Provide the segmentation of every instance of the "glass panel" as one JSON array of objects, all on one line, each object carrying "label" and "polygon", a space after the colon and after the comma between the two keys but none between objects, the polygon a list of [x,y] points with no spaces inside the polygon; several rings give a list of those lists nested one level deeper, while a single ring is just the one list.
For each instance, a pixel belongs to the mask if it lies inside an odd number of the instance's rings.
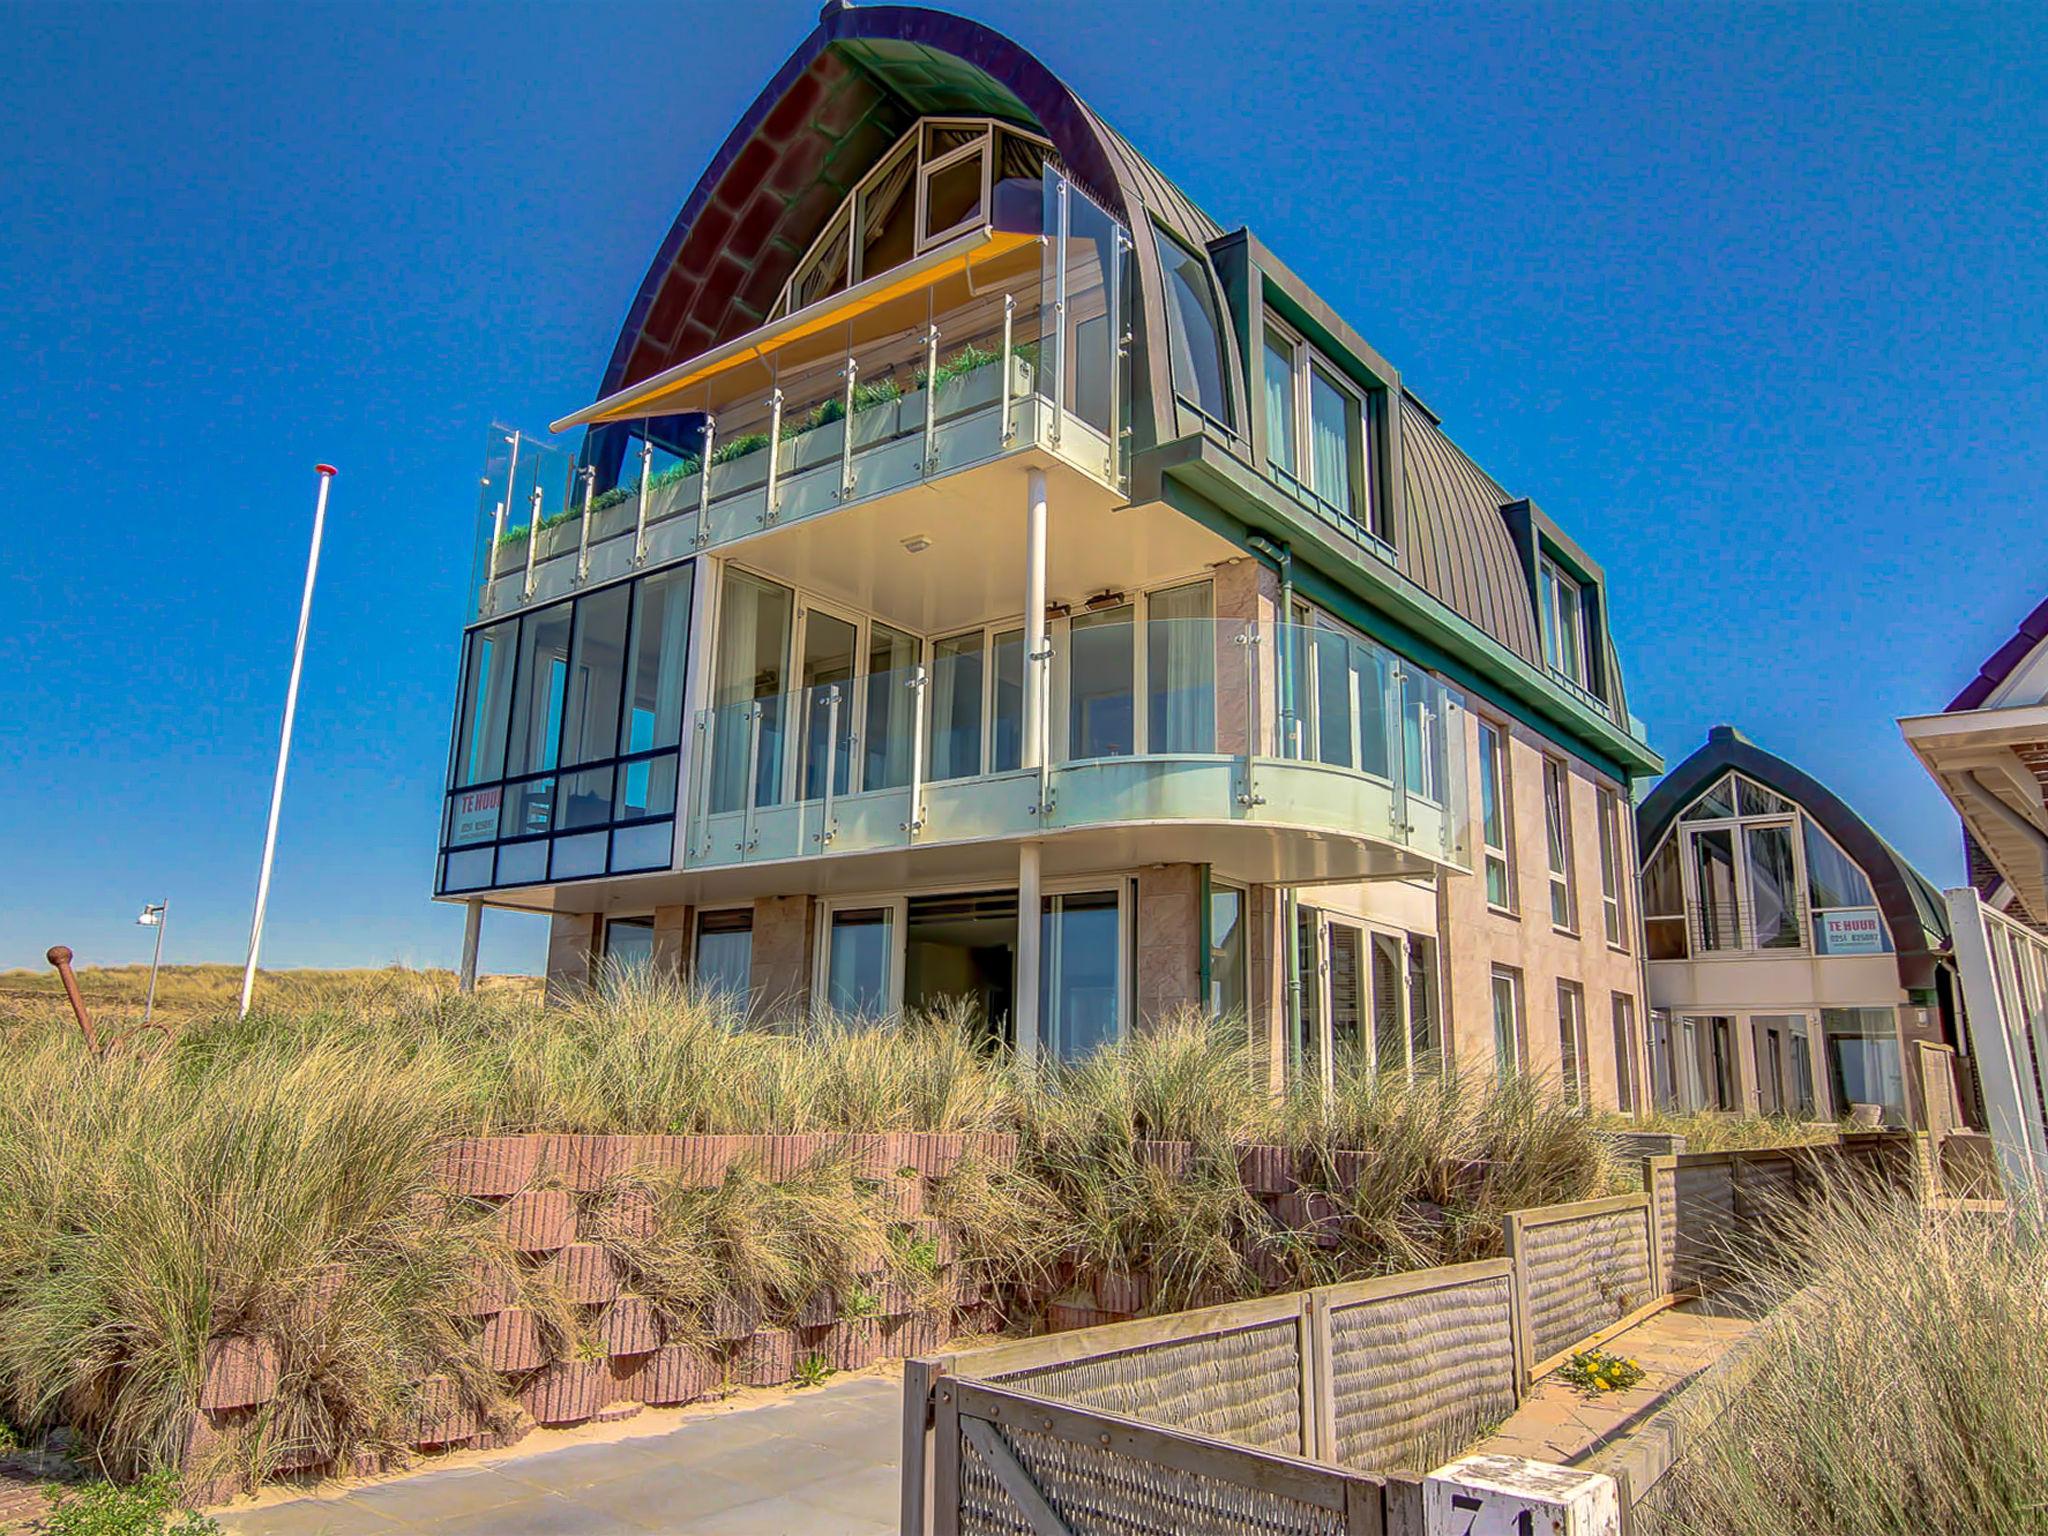
[{"label": "glass panel", "polygon": [[673,858],[674,821],[661,819],[621,828],[612,833],[610,868],[613,872],[667,868]]},{"label": "glass panel", "polygon": [[625,688],[626,707],[622,718],[617,751],[628,754],[679,744],[686,671],[686,646],[690,624],[692,568],[686,565],[646,577],[637,584]]},{"label": "glass panel", "polygon": [[1402,948],[1399,940],[1376,934],[1372,940],[1372,1005],[1374,1050],[1377,1063],[1382,1070],[1403,1070],[1406,1065],[1407,1037],[1402,1025]]},{"label": "glass panel", "polygon": [[1221,333],[1206,264],[1165,233],[1155,229],[1158,254],[1165,277],[1174,388],[1206,414],[1227,426],[1234,424],[1225,379]]},{"label": "glass panel", "polygon": [[603,832],[554,838],[550,845],[549,877],[556,880],[582,878],[603,873],[607,862],[608,838]]},{"label": "glass panel", "polygon": [[1644,868],[1642,880],[1644,911],[1647,916],[1683,917],[1684,909],[1678,840],[1668,836],[1658,847]]},{"label": "glass panel", "polygon": [[654,949],[654,920],[649,918],[610,918],[605,921],[603,936],[604,959],[610,965],[621,968],[648,968],[652,965]]},{"label": "glass panel", "polygon": [[849,250],[850,215],[843,211],[835,219],[812,257],[798,275],[792,290],[791,309],[800,309],[846,288]]},{"label": "glass panel", "polygon": [[492,849],[482,848],[451,854],[444,860],[442,890],[447,891],[470,890],[488,886],[493,883],[492,868]]},{"label": "glass panel", "polygon": [[1209,1005],[1211,1014],[1217,1017],[1243,1017],[1246,1005],[1245,937],[1243,920],[1244,892],[1231,887],[1213,887],[1210,898],[1210,988]]},{"label": "glass panel", "polygon": [[1365,1045],[1365,977],[1363,971],[1363,936],[1359,930],[1346,924],[1331,923],[1327,930],[1330,1009],[1330,1036],[1333,1061],[1360,1062]]},{"label": "glass panel", "polygon": [[[1409,1022],[1413,1058],[1420,1063],[1442,1050],[1437,1016],[1434,941],[1411,934],[1407,939]],[[1431,1060],[1427,1065],[1436,1066],[1441,1064]]]},{"label": "glass panel", "polygon": [[1111,426],[1111,394],[1119,347],[1109,317],[1110,275],[1120,251],[1119,228],[1113,220],[1077,189],[1068,189],[1065,291],[1067,334],[1063,348],[1069,375],[1065,409],[1099,431],[1108,432]]},{"label": "glass panel", "polygon": [[752,943],[752,916],[749,911],[700,914],[692,970],[693,984],[703,990],[744,1000],[749,993]]},{"label": "glass panel", "polygon": [[1603,918],[1606,942],[1618,946],[1623,943],[1623,930],[1621,898],[1623,876],[1620,858],[1620,819],[1618,798],[1604,787],[1596,793],[1599,844],[1603,889]]},{"label": "glass panel", "polygon": [[[826,764],[830,762],[835,795],[849,792],[850,757],[848,749],[854,726],[852,681],[856,663],[857,628],[853,623],[816,609],[806,611],[800,680],[809,714],[800,763],[797,798],[812,800],[824,795]],[[830,690],[838,688],[838,707],[835,728]]]},{"label": "glass panel", "polygon": [[924,236],[929,239],[945,234],[971,219],[980,212],[985,153],[968,155],[929,174],[926,178]]},{"label": "glass panel", "polygon": [[1043,918],[1041,993],[1046,1014],[1048,1047],[1054,1059],[1074,1060],[1119,1037],[1120,943],[1118,900],[1113,891],[1048,897]]},{"label": "glass panel", "polygon": [[909,783],[917,693],[911,685],[919,653],[919,641],[876,621],[870,625],[861,787],[865,792]]},{"label": "glass panel", "polygon": [[614,772],[611,766],[568,773],[560,777],[561,791],[557,799],[555,829],[564,831],[604,825],[610,822]]},{"label": "glass panel", "polygon": [[1348,518],[1358,521],[1356,497],[1361,440],[1360,412],[1356,398],[1336,384],[1319,364],[1310,369],[1310,401],[1314,490],[1316,497]]},{"label": "glass panel", "polygon": [[613,814],[614,819],[623,821],[652,816],[672,814],[674,810],[678,772],[678,759],[674,754],[621,764],[617,771],[617,788]]},{"label": "glass panel", "polygon": [[1147,600],[1148,752],[1206,754],[1215,751],[1215,676],[1217,637],[1211,617],[1212,595],[1210,583],[1205,581],[1151,594]]},{"label": "glass panel", "polygon": [[511,727],[511,741],[506,770],[511,777],[557,766],[568,672],[571,604],[564,603],[527,615],[522,622],[518,682]]},{"label": "glass panel", "polygon": [[856,213],[859,259],[856,282],[901,264],[913,254],[915,201],[912,188],[917,163],[915,142],[905,145],[898,157],[877,174],[859,196]]},{"label": "glass panel", "polygon": [[1133,606],[1125,604],[1097,612],[1075,615],[1070,622],[1069,665],[1069,722],[1068,755],[1070,760],[1132,755],[1135,750],[1133,708]]},{"label": "glass panel", "polygon": [[840,1015],[874,1017],[886,1012],[892,946],[894,910],[880,907],[837,911],[832,914],[829,942],[826,1000],[829,1008]]},{"label": "glass panel", "polygon": [[[789,590],[729,568],[718,618],[718,645],[713,693],[714,766],[709,808],[715,813],[740,809],[752,784],[757,805],[779,802],[783,695],[790,639],[793,599]],[[750,710],[757,700],[763,709],[757,757],[748,757],[752,736]]]},{"label": "glass panel", "polygon": [[1263,390],[1266,410],[1267,452],[1269,463],[1291,478],[1299,475],[1296,441],[1296,423],[1293,382],[1294,350],[1292,341],[1268,329],[1265,339]]},{"label": "glass panel", "polygon": [[1488,853],[1485,867],[1487,898],[1490,905],[1504,909],[1510,907],[1509,872],[1505,855],[1507,847],[1505,791],[1503,781],[1503,742],[1496,728],[1482,721],[1478,726],[1481,784],[1482,842]]},{"label": "glass panel", "polygon": [[1682,814],[1681,819],[1691,820],[1727,818],[1734,816],[1733,786],[1731,777],[1724,777],[1698,797]]},{"label": "glass panel", "polygon": [[1703,1022],[1708,1026],[1704,1037],[1710,1056],[1708,1080],[1713,1086],[1714,1098],[1713,1107],[1723,1112],[1734,1112],[1738,1103],[1735,1085],[1736,1064],[1731,1021],[1724,1017],[1714,1017]]},{"label": "glass panel", "polygon": [[1308,667],[1307,686],[1313,717],[1311,736],[1316,760],[1337,766],[1352,767],[1356,760],[1352,704],[1357,692],[1350,667],[1352,646],[1348,637],[1336,631],[1317,629],[1308,632],[1307,663]]},{"label": "glass panel", "polygon": [[1551,914],[1554,926],[1569,929],[1576,925],[1571,877],[1568,790],[1563,767],[1553,759],[1545,759],[1544,766],[1547,859],[1550,875],[1550,894]]},{"label": "glass panel", "polygon": [[1636,1108],[1635,1084],[1637,1067],[1632,1000],[1621,994],[1614,994],[1611,1001],[1613,1038],[1617,1081],[1617,1109],[1624,1114],[1634,1113]]},{"label": "glass panel", "polygon": [[1906,1103],[1901,1056],[1893,1010],[1884,1008],[1822,1009],[1822,1016],[1836,1113],[1846,1116],[1853,1104],[1880,1105],[1887,1123],[1904,1123]]},{"label": "glass panel", "polygon": [[1000,632],[993,639],[993,709],[990,771],[998,773],[1016,770],[1021,763],[1024,644],[1023,630]]},{"label": "glass panel", "polygon": [[544,839],[530,842],[501,845],[498,852],[495,882],[498,886],[537,884],[547,879],[549,845]]},{"label": "glass panel", "polygon": [[1513,974],[1496,970],[1492,976],[1492,1017],[1496,1050],[1497,1070],[1503,1078],[1519,1070],[1517,983]]},{"label": "glass panel", "polygon": [[566,682],[566,724],[561,762],[572,765],[616,756],[626,634],[630,603],[630,587],[623,583],[583,597],[576,602],[575,633]]},{"label": "glass panel", "polygon": [[1321,1078],[1323,1065],[1323,999],[1320,919],[1312,909],[1300,908],[1297,917],[1297,946],[1300,980],[1298,1053],[1306,1079]]},{"label": "glass panel", "polygon": [[1876,906],[1874,893],[1862,872],[1810,818],[1802,818],[1810,904],[1815,909]]},{"label": "glass panel", "polygon": [[1582,1107],[1586,1102],[1585,1066],[1582,1050],[1582,1021],[1580,1015],[1580,995],[1570,984],[1559,983],[1558,991],[1559,1046],[1560,1050],[1560,1082],[1566,1103]]},{"label": "glass panel", "polygon": [[549,830],[554,799],[555,779],[550,776],[507,786],[506,802],[501,819],[499,836],[509,838],[543,833]]},{"label": "glass panel", "polygon": [[933,781],[975,776],[981,773],[984,640],[981,631],[941,640],[934,643],[931,689],[931,733],[928,772]]},{"label": "glass panel", "polygon": [[905,942],[904,1008],[908,1011],[965,1003],[972,1011],[988,1039],[1010,1042],[1015,1008],[1017,929],[1017,906],[1014,892],[979,895],[954,895],[914,898],[908,903]]},{"label": "glass panel", "polygon": [[1736,779],[1740,814],[1745,817],[1757,815],[1792,814],[1795,808],[1789,801],[1739,775]]},{"label": "glass panel", "polygon": [[1791,825],[1747,826],[1745,836],[1753,946],[1760,949],[1799,948],[1801,941]]},{"label": "glass panel", "polygon": [[1736,882],[1733,831],[1718,828],[1691,833],[1696,871],[1696,902],[1701,946],[1708,951],[1741,948],[1741,929]]},{"label": "glass panel", "polygon": [[493,841],[498,835],[499,813],[503,794],[501,786],[456,791],[447,798],[443,842],[450,847]]},{"label": "glass panel", "polygon": [[462,713],[457,729],[457,758],[454,783],[459,787],[495,780],[503,774],[509,711],[512,697],[514,652],[516,647],[517,620],[508,620],[475,632],[469,638]]}]

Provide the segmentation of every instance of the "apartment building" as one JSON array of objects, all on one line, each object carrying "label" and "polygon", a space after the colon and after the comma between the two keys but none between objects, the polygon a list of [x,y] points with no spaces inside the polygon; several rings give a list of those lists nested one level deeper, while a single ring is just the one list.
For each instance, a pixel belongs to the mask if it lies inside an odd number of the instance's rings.
[{"label": "apartment building", "polygon": [[1399,372],[1250,231],[1214,222],[1032,56],[984,26],[930,10],[832,4],[716,150],[635,294],[600,385],[540,436],[495,428],[485,464],[436,894],[469,907],[468,966],[486,907],[550,913],[549,981],[573,987],[603,962],[645,962],[745,996],[763,1017],[817,1008],[879,1015],[963,998],[1018,1053],[1070,1057],[1186,1006],[1243,1019],[1276,1083],[1358,1052],[1395,1067],[1438,1058],[1558,1076],[1585,1103],[1636,1108],[1646,1079],[1629,785],[1661,766],[1627,711],[1602,568],[1532,501],[1510,495],[1460,451]]},{"label": "apartment building", "polygon": [[1724,724],[1661,781],[1639,810],[1651,1028],[1652,1089],[1656,1103],[1674,1108],[1837,1120],[1863,1104],[1888,1124],[1926,1127],[1929,1063],[1937,1102],[1955,1102],[1956,993],[1943,895],[1851,808],[1812,777]]}]

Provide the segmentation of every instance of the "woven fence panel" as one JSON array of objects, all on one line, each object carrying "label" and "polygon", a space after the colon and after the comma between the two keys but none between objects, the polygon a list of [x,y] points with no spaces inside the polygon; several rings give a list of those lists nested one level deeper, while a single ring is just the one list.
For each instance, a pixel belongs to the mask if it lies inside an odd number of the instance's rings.
[{"label": "woven fence panel", "polygon": [[1634,1208],[1524,1225],[1517,1259],[1524,1272],[1525,1323],[1533,1365],[1607,1327],[1650,1300],[1652,1283],[1649,1227],[1646,1209]]},{"label": "woven fence panel", "polygon": [[1726,1159],[1693,1164],[1681,1159],[1676,1169],[1674,1215],[1676,1229],[1670,1282],[1675,1290],[1711,1285],[1724,1272],[1737,1232],[1733,1168]]},{"label": "woven fence panel", "polygon": [[1428,1453],[1448,1456],[1477,1425],[1498,1421],[1515,1407],[1515,1382],[1510,1279],[1502,1275],[1440,1288],[1374,1300],[1336,1309],[1331,1314],[1332,1376],[1338,1461],[1363,1471],[1384,1471],[1414,1465]]},{"label": "woven fence panel", "polygon": [[[1346,1524],[1341,1514],[1215,1474],[1189,1471],[1083,1441],[1004,1426],[995,1431],[1074,1536],[1341,1536]],[[1036,1536],[1035,1528],[964,1434],[960,1440],[959,1529],[963,1536]]]},{"label": "woven fence panel", "polygon": [[1297,1454],[1302,1446],[1300,1336],[1294,1319],[1180,1340],[988,1378],[1036,1394],[1266,1450]]}]

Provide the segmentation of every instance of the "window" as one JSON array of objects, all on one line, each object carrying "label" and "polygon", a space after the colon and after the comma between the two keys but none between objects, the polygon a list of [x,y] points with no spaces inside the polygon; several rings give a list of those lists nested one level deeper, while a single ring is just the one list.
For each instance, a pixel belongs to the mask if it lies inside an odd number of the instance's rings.
[{"label": "window", "polygon": [[894,941],[897,914],[893,905],[835,907],[829,911],[825,937],[825,972],[822,1000],[826,1011],[843,1017],[872,1018],[886,1014],[892,1008],[897,954]]},{"label": "window", "polygon": [[1685,904],[1679,846],[1676,836],[1666,836],[1643,869],[1642,890],[1648,958],[1652,960],[1685,959],[1689,953]]},{"label": "window", "polygon": [[1233,886],[1212,885],[1209,906],[1209,1010],[1213,1017],[1245,1017],[1247,994],[1245,943],[1245,892]]},{"label": "window", "polygon": [[1114,890],[1048,896],[1043,901],[1041,949],[1041,1007],[1047,1054],[1055,1060],[1076,1060],[1122,1037],[1123,966],[1120,897]]},{"label": "window", "polygon": [[1372,443],[1373,403],[1335,367],[1290,331],[1270,322],[1264,336],[1263,364],[1268,466],[1286,483],[1351,530],[1386,542],[1389,533],[1378,513]]},{"label": "window", "polygon": [[1007,1044],[1013,1040],[1016,990],[1017,902],[1015,891],[917,896],[908,900],[905,919],[903,1005],[906,1011],[965,1006],[971,1010],[986,1040]]},{"label": "window", "polygon": [[1148,753],[1206,754],[1215,751],[1215,674],[1218,637],[1212,618],[1212,588],[1207,580],[1151,593],[1147,598],[1146,668],[1148,703]]},{"label": "window", "polygon": [[1754,1056],[1758,1113],[1767,1116],[1811,1117],[1814,1106],[1811,1057],[1808,1041],[1806,1015],[1762,1015],[1750,1019]]},{"label": "window", "polygon": [[976,776],[982,772],[982,724],[985,653],[984,633],[980,631],[935,642],[933,650],[928,774],[934,781]]},{"label": "window", "polygon": [[457,756],[453,783],[458,787],[494,781],[502,777],[513,676],[513,654],[519,622],[514,618],[477,631],[470,636],[461,715],[457,731]]},{"label": "window", "polygon": [[1068,753],[1073,760],[1133,755],[1135,751],[1133,606],[1127,603],[1073,616],[1069,624],[1067,677],[1069,704]]},{"label": "window", "polygon": [[789,589],[728,566],[718,609],[712,702],[713,771],[708,806],[714,814],[742,809],[751,793],[755,804],[774,804],[779,800],[788,672],[794,614],[794,593]]},{"label": "window", "polygon": [[1166,304],[1170,336],[1171,370],[1176,392],[1202,413],[1229,429],[1234,423],[1225,375],[1224,350],[1215,299],[1206,263],[1155,224],[1158,254],[1166,279]]},{"label": "window", "polygon": [[1733,1112],[1738,1108],[1737,1071],[1732,1020],[1726,1017],[1709,1017],[1689,1022],[1697,1024],[1701,1031],[1696,1037],[1700,1047],[1706,1054],[1702,1063],[1704,1081],[1712,1090],[1711,1107],[1722,1112]]},{"label": "window", "polygon": [[1429,1070],[1441,1070],[1441,1036],[1436,1003],[1435,940],[1411,934],[1407,939],[1409,1022],[1411,1041],[1411,1062]]},{"label": "window", "polygon": [[1601,786],[1596,788],[1596,797],[1602,878],[1603,924],[1607,944],[1619,949],[1627,949],[1625,899],[1626,879],[1623,862],[1624,850],[1633,845],[1627,834],[1628,824],[1618,795],[1611,789]]},{"label": "window", "polygon": [[1632,1114],[1638,1111],[1637,1084],[1638,1045],[1633,998],[1627,994],[1616,992],[1611,995],[1612,1026],[1616,1069],[1617,1107],[1621,1113]]},{"label": "window", "polygon": [[1539,564],[1539,608],[1546,661],[1552,673],[1582,689],[1591,688],[1587,666],[1586,625],[1581,587],[1546,555]]},{"label": "window", "polygon": [[1590,1108],[1590,1075],[1586,1041],[1583,992],[1575,982],[1559,981],[1557,985],[1557,1001],[1560,1057],[1560,1086],[1566,1103],[1582,1109]]},{"label": "window", "polygon": [[1489,906],[1508,913],[1515,909],[1512,856],[1509,770],[1505,736],[1502,729],[1481,718],[1478,725],[1482,834],[1485,856],[1486,895]]},{"label": "window", "polygon": [[692,983],[701,990],[730,997],[744,1004],[749,997],[752,941],[752,912],[748,908],[699,913],[692,965]]},{"label": "window", "polygon": [[1821,1021],[1826,1040],[1830,1087],[1836,1113],[1845,1117],[1856,1103],[1880,1106],[1886,1124],[1902,1125],[1906,1118],[1906,1099],[1895,1009],[1879,1007],[1822,1009]]},{"label": "window", "polygon": [[1520,973],[1512,968],[1495,966],[1491,974],[1491,999],[1497,1070],[1503,1080],[1522,1070],[1523,1058],[1521,1046],[1521,988]]},{"label": "window", "polygon": [[1573,876],[1567,769],[1560,759],[1544,758],[1543,775],[1551,917],[1555,928],[1568,931],[1576,930],[1576,908]]},{"label": "window", "polygon": [[604,920],[602,938],[603,959],[607,969],[615,973],[651,968],[654,951],[654,919],[649,917],[615,917]]}]

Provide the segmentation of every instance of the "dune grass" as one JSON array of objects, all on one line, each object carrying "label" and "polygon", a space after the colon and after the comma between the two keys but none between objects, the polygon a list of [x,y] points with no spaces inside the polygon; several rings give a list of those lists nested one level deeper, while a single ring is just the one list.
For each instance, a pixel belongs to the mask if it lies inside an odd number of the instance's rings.
[{"label": "dune grass", "polygon": [[1685,1137],[1687,1152],[1743,1151],[1824,1141],[1843,1129],[1839,1122],[1776,1116],[1743,1116],[1704,1110],[1681,1114],[1660,1110],[1637,1117],[1607,1116],[1600,1121],[1604,1129],[1674,1134]]},{"label": "dune grass", "polygon": [[1795,1269],[1753,1261],[1759,1305],[1780,1308],[1761,1327],[1761,1368],[1700,1446],[1674,1467],[1657,1529],[1666,1536],[1917,1536],[1941,1530],[1995,1536],[2039,1536],[2048,1529],[2048,1247],[2039,1209],[1996,1215],[1920,1209],[1910,1203],[1846,1197],[1790,1219]]},{"label": "dune grass", "polygon": [[[1085,1061],[1032,1073],[985,1048],[969,1017],[950,1009],[883,1028],[833,1022],[751,1028],[724,999],[621,976],[564,1009],[545,1010],[515,993],[470,996],[404,978],[294,998],[270,988],[246,1020],[225,1005],[93,1063],[61,1013],[6,1024],[10,1092],[0,1097],[0,1417],[33,1432],[68,1423],[108,1475],[179,1466],[253,1473],[403,1445],[416,1380],[445,1375],[488,1419],[508,1411],[459,1302],[483,1271],[507,1276],[557,1348],[579,1349],[591,1321],[507,1250],[486,1205],[437,1192],[426,1175],[434,1146],[452,1136],[506,1132],[1014,1131],[1021,1147],[1014,1168],[969,1158],[932,1196],[966,1260],[1007,1289],[1019,1318],[1091,1272],[1149,1276],[1157,1309],[1497,1251],[1501,1209],[1598,1193],[1611,1177],[1592,1125],[1536,1085],[1344,1074],[1328,1097],[1315,1087],[1278,1100],[1259,1086],[1242,1034],[1187,1015]],[[719,1307],[786,1323],[822,1291],[857,1311],[875,1269],[936,1305],[945,1292],[930,1245],[889,1227],[878,1195],[832,1155],[779,1183],[743,1164],[711,1191],[633,1170],[585,1201],[592,1231],[680,1337],[705,1336]],[[1237,1143],[1286,1142],[1309,1180],[1335,1192],[1333,1148],[1368,1149],[1341,1242],[1328,1248],[1282,1226],[1238,1179]],[[212,1447],[186,1443],[212,1337],[260,1334],[280,1353],[280,1392],[258,1437]],[[1187,1166],[1168,1169],[1138,1156],[1137,1141],[1189,1142]]]}]

